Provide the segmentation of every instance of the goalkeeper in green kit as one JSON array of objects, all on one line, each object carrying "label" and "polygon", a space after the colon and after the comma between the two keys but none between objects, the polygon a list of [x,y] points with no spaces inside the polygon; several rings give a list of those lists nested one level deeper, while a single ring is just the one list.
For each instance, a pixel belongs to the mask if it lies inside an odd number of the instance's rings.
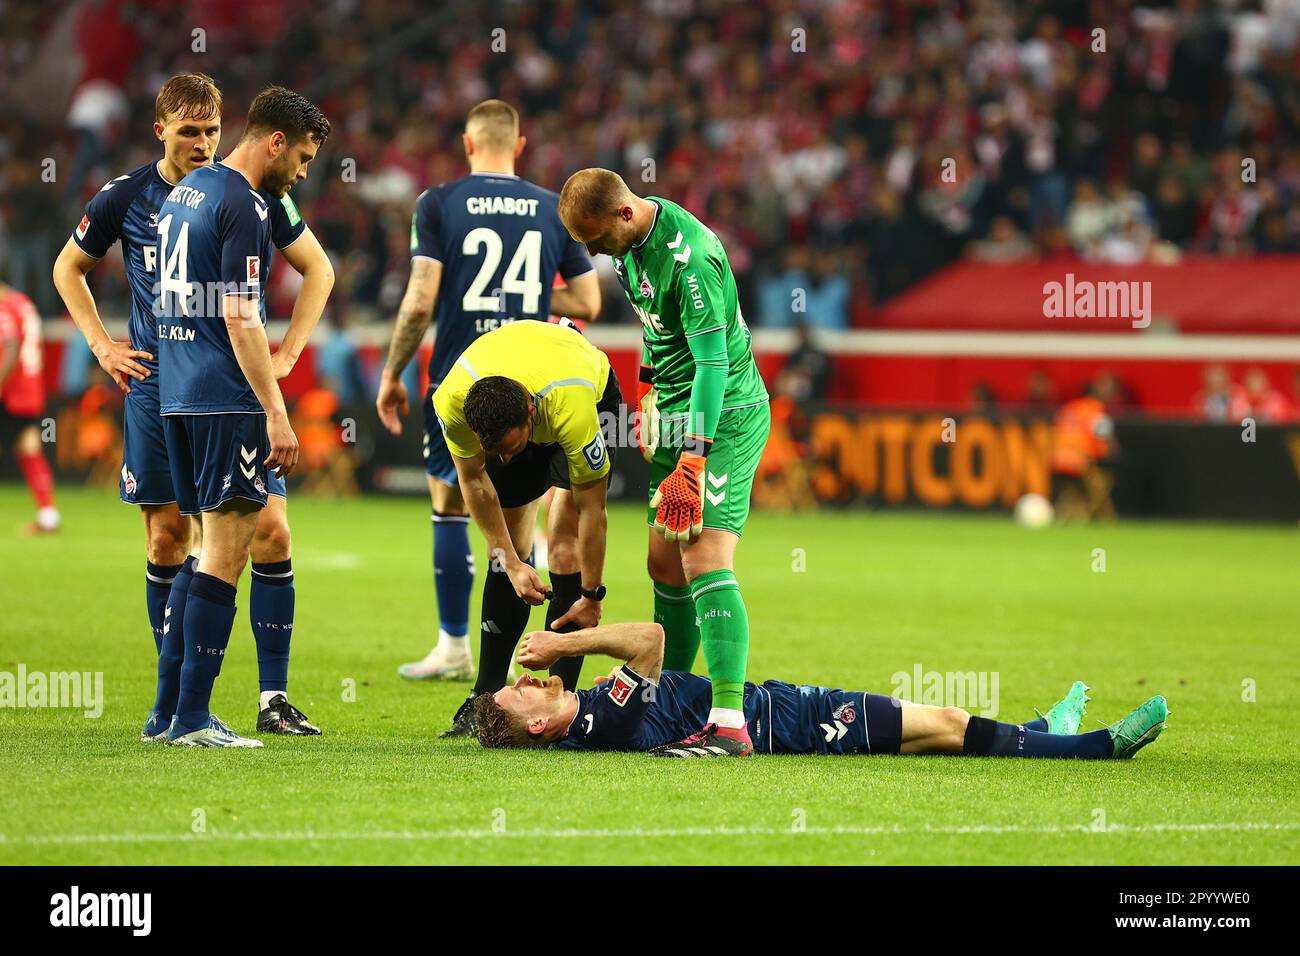
[{"label": "goalkeeper in green kit", "polygon": [[570,176],[560,195],[559,213],[569,233],[592,254],[610,255],[626,296],[644,326],[637,437],[643,454],[651,464],[648,569],[654,585],[654,618],[666,631],[664,668],[690,672],[701,644],[712,683],[712,709],[702,731],[658,751],[672,756],[689,746],[696,755],[749,756],[753,749],[743,712],[749,633],[748,615],[733,568],[734,552],[748,516],[751,485],[771,427],[768,397],[751,351],[750,334],[738,306],[736,284],[724,250],[716,234],[683,208],[665,199],[636,197],[617,173],[592,167]]}]

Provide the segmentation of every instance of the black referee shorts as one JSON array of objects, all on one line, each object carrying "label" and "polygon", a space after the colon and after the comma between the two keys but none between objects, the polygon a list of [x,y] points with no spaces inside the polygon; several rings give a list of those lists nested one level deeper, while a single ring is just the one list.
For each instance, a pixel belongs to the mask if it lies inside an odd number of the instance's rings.
[{"label": "black referee shorts", "polygon": [[[561,446],[557,444],[537,444],[530,441],[524,451],[512,458],[509,463],[503,463],[493,455],[485,455],[485,466],[503,508],[521,507],[543,496],[550,487],[570,489],[570,480],[568,462]],[[623,401],[616,375],[611,367],[605,390],[596,405],[601,422],[620,421],[619,414]],[[607,434],[605,443],[612,473],[617,451],[617,442]]]}]

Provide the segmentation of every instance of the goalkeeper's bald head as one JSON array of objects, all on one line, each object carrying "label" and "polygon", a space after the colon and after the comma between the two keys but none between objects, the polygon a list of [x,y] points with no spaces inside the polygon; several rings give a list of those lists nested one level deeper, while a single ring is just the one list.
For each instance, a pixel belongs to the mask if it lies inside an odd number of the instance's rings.
[{"label": "goalkeeper's bald head", "polygon": [[572,237],[585,245],[591,254],[624,255],[638,237],[634,221],[637,217],[637,206],[645,202],[637,197],[617,173],[603,168],[587,168],[574,173],[565,183],[560,193],[558,209],[561,220]]}]

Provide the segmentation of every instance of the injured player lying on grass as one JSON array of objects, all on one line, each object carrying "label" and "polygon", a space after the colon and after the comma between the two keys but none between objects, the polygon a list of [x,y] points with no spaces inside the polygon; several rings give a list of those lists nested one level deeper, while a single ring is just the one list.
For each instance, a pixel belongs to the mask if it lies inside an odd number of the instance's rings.
[{"label": "injured player lying on grass", "polygon": [[[744,711],[757,754],[944,754],[982,756],[1128,758],[1158,737],[1168,713],[1165,697],[1157,695],[1111,726],[1078,734],[1088,699],[1084,683],[1076,682],[1062,701],[1035,719],[1016,725],[971,715],[959,708],[923,705],[876,694],[774,681],[745,685]],[[708,677],[662,669],[664,631],[657,623],[603,625],[566,634],[542,631],[528,633],[519,647],[518,663],[529,670],[543,669],[564,656],[603,654],[625,661],[593,689],[568,693],[557,676],[543,681],[528,675],[494,694],[481,694],[474,702],[479,742],[485,747],[553,747],[578,750],[639,751],[666,757],[712,756],[678,743],[701,727],[710,709],[711,689]]]}]

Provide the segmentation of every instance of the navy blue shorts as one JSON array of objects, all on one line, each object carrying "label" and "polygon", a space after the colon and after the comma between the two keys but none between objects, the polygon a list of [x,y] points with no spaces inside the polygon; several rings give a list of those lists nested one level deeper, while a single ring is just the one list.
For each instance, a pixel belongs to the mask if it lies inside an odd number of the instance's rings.
[{"label": "navy blue shorts", "polygon": [[753,711],[751,722],[759,733],[754,745],[759,752],[806,754],[897,754],[901,745],[901,708],[896,698],[860,691],[848,691],[811,685],[793,685],[786,682],[770,680],[755,688],[752,704],[747,698],[746,713]]},{"label": "navy blue shorts", "polygon": [[228,500],[242,497],[264,508],[268,495],[286,496],[284,481],[278,475],[268,474],[264,461],[270,450],[265,415],[245,413],[202,415],[170,415],[162,417],[168,460],[178,507],[182,514],[191,515],[213,510]]},{"label": "navy blue shorts", "polygon": [[159,408],[157,371],[143,382],[131,381],[131,392],[124,397],[123,442],[123,457],[119,486],[120,500],[131,505],[161,505],[176,502],[169,464],[163,421]]},{"label": "navy blue shorts", "polygon": [[423,452],[427,475],[452,486],[458,486],[458,475],[451,455],[446,446],[444,437],[432,403],[434,388],[430,387],[426,392],[422,406],[424,426],[424,439]]}]

